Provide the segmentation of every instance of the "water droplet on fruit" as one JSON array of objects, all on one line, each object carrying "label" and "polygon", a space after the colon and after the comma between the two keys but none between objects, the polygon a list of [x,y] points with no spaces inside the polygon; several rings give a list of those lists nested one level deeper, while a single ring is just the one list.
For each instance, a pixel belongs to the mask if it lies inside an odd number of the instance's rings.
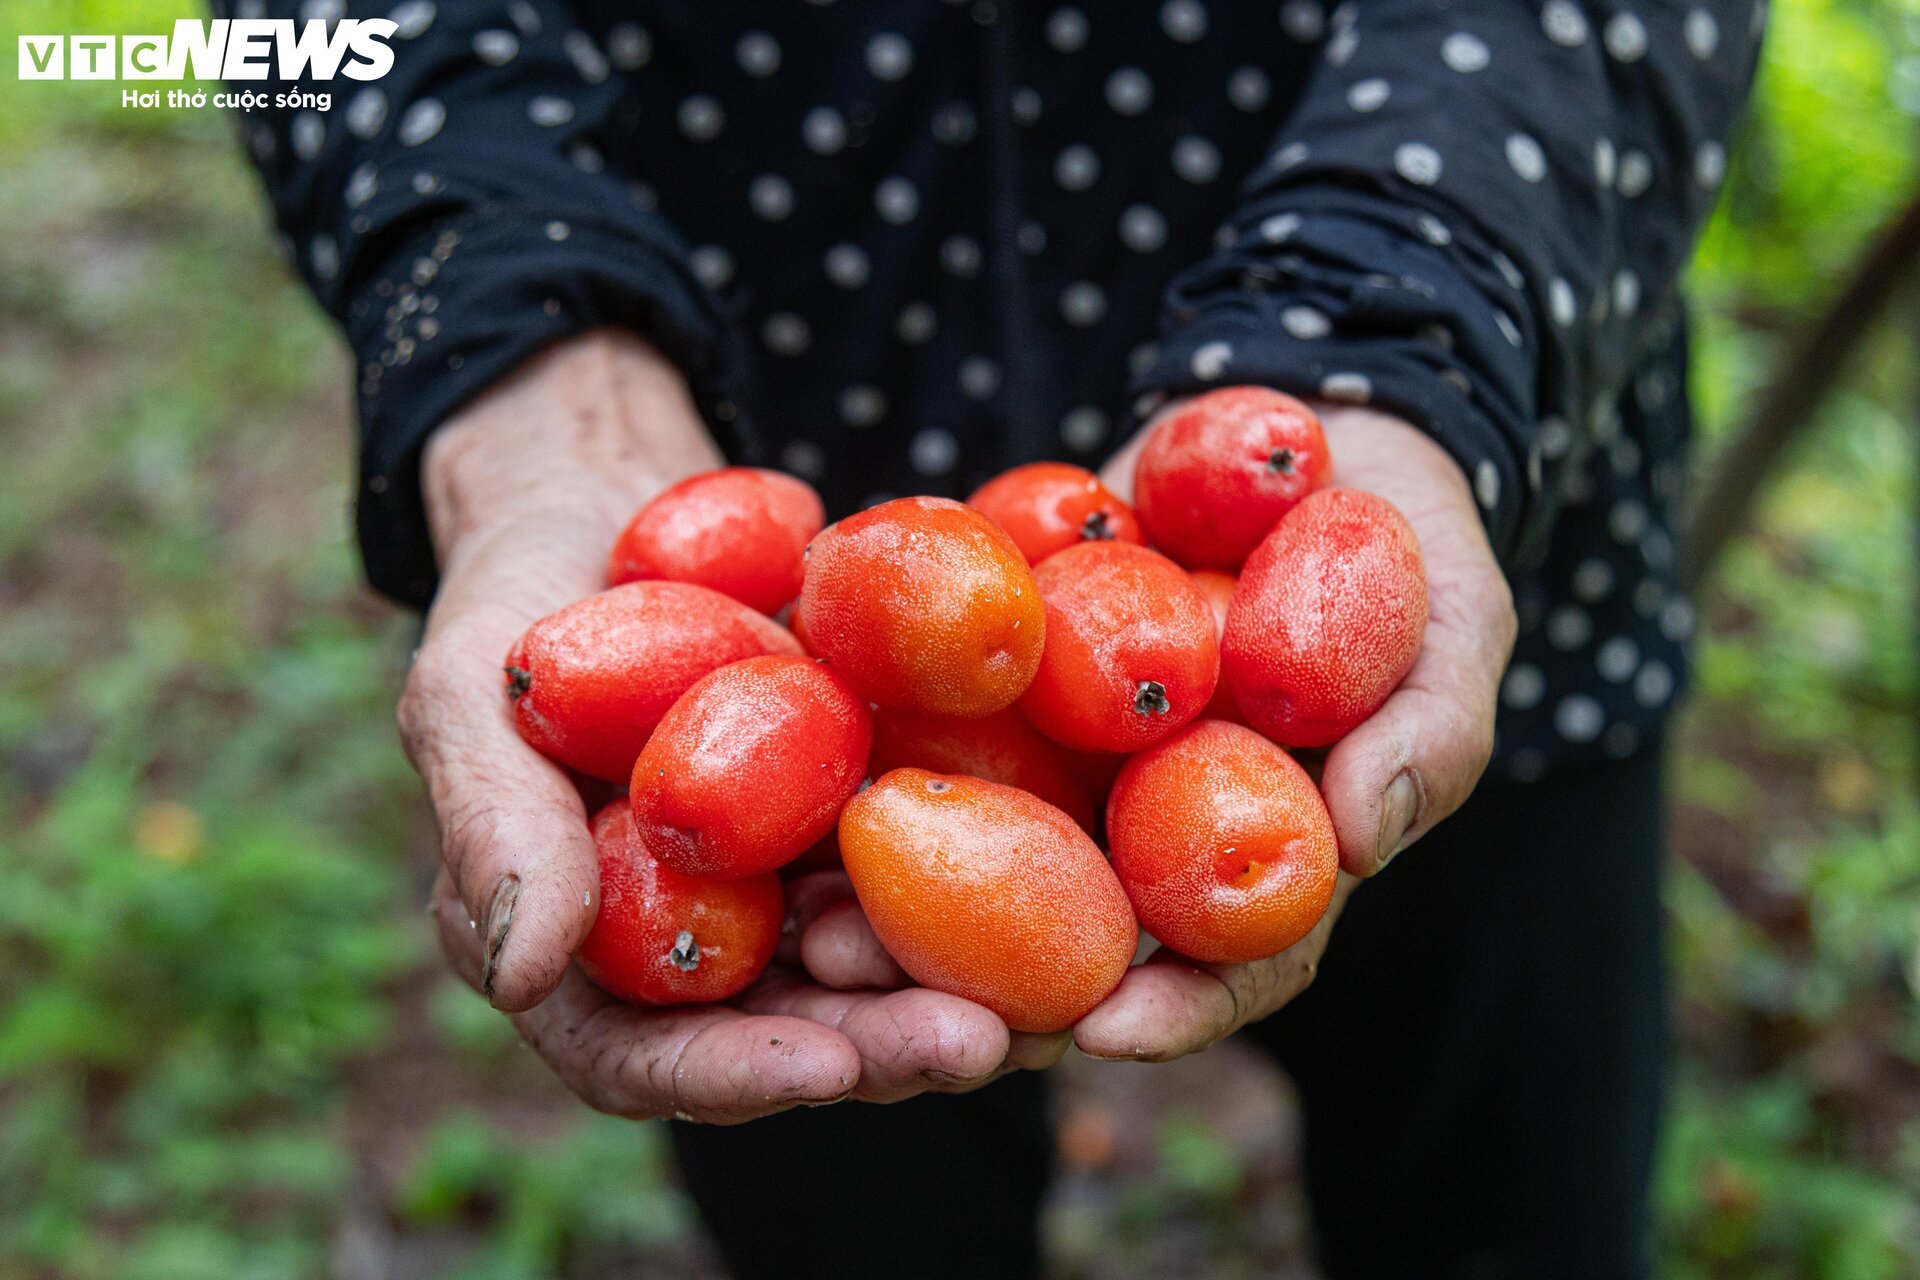
[{"label": "water droplet on fruit", "polygon": [[1267,469],[1271,474],[1293,475],[1295,471],[1295,456],[1293,450],[1284,447],[1274,449],[1268,460]]},{"label": "water droplet on fruit", "polygon": [[667,954],[667,958],[675,967],[684,972],[690,972],[698,967],[700,960],[700,951],[693,934],[690,930],[681,930],[676,937],[674,945]]},{"label": "water droplet on fruit", "polygon": [[1171,710],[1171,704],[1164,685],[1156,681],[1144,681],[1139,683],[1133,705],[1136,713],[1142,715],[1165,715]]}]

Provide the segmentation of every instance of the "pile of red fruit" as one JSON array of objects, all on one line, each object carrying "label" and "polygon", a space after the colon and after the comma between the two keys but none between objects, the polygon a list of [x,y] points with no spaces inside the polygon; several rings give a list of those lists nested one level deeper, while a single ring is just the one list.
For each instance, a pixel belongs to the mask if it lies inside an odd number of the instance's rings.
[{"label": "pile of red fruit", "polygon": [[782,867],[841,863],[878,940],[916,982],[985,1004],[1018,1031],[1069,1027],[1115,988],[1136,952],[1138,930],[1198,961],[1244,962],[1279,953],[1307,934],[1328,908],[1339,862],[1332,822],[1314,782],[1286,750],[1330,745],[1378,709],[1412,666],[1428,616],[1424,569],[1413,530],[1387,501],[1364,492],[1325,487],[1332,467],[1320,423],[1305,405],[1272,391],[1232,388],[1196,399],[1156,428],[1138,460],[1132,509],[1084,469],[1050,462],[1020,467],[988,483],[966,504],[925,496],[886,502],[825,528],[820,500],[802,481],[750,468],[701,474],[666,491],[639,512],[612,548],[609,589],[537,621],[506,656],[506,689],[521,736],[557,763],[630,790],[593,819],[602,879],[598,918],[577,959],[596,983],[622,999],[661,1004],[727,999],[751,983],[773,956],[783,922]]}]

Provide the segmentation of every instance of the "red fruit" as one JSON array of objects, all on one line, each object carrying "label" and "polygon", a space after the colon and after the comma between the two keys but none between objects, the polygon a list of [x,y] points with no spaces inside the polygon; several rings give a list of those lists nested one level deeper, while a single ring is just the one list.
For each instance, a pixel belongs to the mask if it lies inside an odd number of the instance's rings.
[{"label": "red fruit", "polygon": [[521,738],[548,757],[595,778],[624,785],[643,746],[665,712],[696,680],[726,663],[769,654],[797,654],[800,646],[789,633],[752,609],[707,588],[681,583],[645,582],[612,588],[571,604],[535,622],[512,647],[505,660],[505,683]]},{"label": "red fruit", "polygon": [[875,735],[869,774],[876,777],[898,768],[918,768],[937,773],[964,775],[1019,788],[1065,812],[1091,834],[1096,817],[1094,797],[1080,775],[1080,761],[1069,751],[1040,734],[1012,707],[976,720],[882,709],[875,714]]},{"label": "red fruit", "polygon": [[952,500],[918,496],[887,502],[834,524],[813,541],[795,622],[805,632],[810,652],[826,659],[862,696],[880,705],[945,715],[986,716],[1011,704],[1033,679],[1045,641],[1045,612],[1027,562],[1007,534],[980,513]]},{"label": "red fruit", "polygon": [[691,476],[667,489],[641,508],[614,542],[608,569],[609,584],[658,579],[708,586],[765,614],[773,614],[799,594],[806,545],[824,526],[824,508],[811,486],[778,472],[751,468],[728,468]]},{"label": "red fruit", "polygon": [[843,858],[858,899],[883,947],[922,985],[971,999],[998,1014],[1013,1031],[1058,1031],[1078,1021],[1117,986],[1135,950],[1138,935],[1125,895],[1098,848],[1068,815],[1021,790],[973,778],[900,768],[885,775],[845,806],[839,830]]},{"label": "red fruit", "polygon": [[1311,779],[1291,757],[1249,728],[1205,719],[1165,743],[1133,757],[1123,770],[1107,805],[1112,864],[1143,927],[1159,941],[1188,958],[1214,963],[1244,963],[1277,954],[1307,936],[1331,901],[1338,870],[1337,845],[1330,815]]},{"label": "red fruit", "polygon": [[1320,422],[1309,407],[1289,396],[1261,387],[1231,387],[1197,397],[1155,426],[1136,464],[1134,500],[1137,514],[1150,542],[1185,567],[1236,570],[1270,530],[1298,501],[1327,484],[1332,464]]},{"label": "red fruit", "polygon": [[1011,469],[986,483],[967,502],[1006,531],[1030,563],[1036,565],[1055,552],[1083,541],[1117,541],[1140,544],[1145,540],[1131,508],[1103,485],[1094,473],[1074,465],[1055,462],[1036,462]]},{"label": "red fruit", "polygon": [[680,874],[653,858],[636,832],[628,804],[617,800],[595,816],[592,826],[599,855],[601,900],[596,921],[576,956],[584,972],[600,987],[621,999],[649,1004],[674,1004],[725,1000],[747,987],[767,965],[776,948],[784,918],[783,890],[777,876],[769,873],[730,881],[705,880]]},{"label": "red fruit", "polygon": [[[1232,575],[1210,570],[1197,570],[1189,572],[1189,577],[1207,599],[1214,615],[1217,638],[1223,634],[1227,611],[1238,579]],[[1202,718],[1220,719],[1241,724],[1245,723],[1227,681],[1223,678],[1218,681],[1212,698],[1202,713]]]},{"label": "red fruit", "polygon": [[1055,554],[1035,571],[1046,610],[1046,648],[1039,672],[1018,706],[1047,737],[1081,751],[1132,752],[1159,742],[1202,713],[1218,680],[1219,656],[1214,619],[1206,599],[1178,566],[1152,550],[1120,543],[1084,543]]},{"label": "red fruit", "polygon": [[1248,723],[1270,739],[1292,748],[1330,745],[1377,711],[1412,667],[1420,647],[1428,615],[1426,576],[1416,534],[1389,501],[1361,490],[1334,489],[1310,496],[1281,522],[1248,560],[1229,609],[1223,641],[1223,675]]},{"label": "red fruit", "polygon": [[688,875],[730,879],[770,871],[796,858],[833,829],[840,807],[856,792],[866,775],[873,730],[868,708],[831,669],[811,658],[782,656],[753,659],[723,667],[700,680],[667,712],[634,765],[630,799],[640,837],[663,864]]}]

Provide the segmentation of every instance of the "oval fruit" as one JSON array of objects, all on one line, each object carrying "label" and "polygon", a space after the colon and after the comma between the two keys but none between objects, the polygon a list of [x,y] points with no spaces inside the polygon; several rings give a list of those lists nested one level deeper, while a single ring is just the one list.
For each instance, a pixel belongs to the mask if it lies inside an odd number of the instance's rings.
[{"label": "oval fruit", "polygon": [[1074,754],[1040,734],[1018,711],[1009,708],[982,718],[936,716],[883,708],[875,714],[875,735],[869,773],[877,777],[897,768],[918,768],[941,774],[960,774],[1019,788],[1065,812],[1091,834],[1096,818],[1095,800],[1081,776],[1082,764]]},{"label": "oval fruit", "polygon": [[1247,727],[1206,719],[1127,762],[1108,802],[1107,817],[1113,867],[1147,933],[1183,956],[1210,963],[1245,963],[1280,953],[1307,935],[1326,912],[1339,870],[1337,844],[1328,808],[1307,773],[1281,749]]},{"label": "oval fruit", "polygon": [[1210,699],[1218,679],[1219,652],[1213,615],[1205,597],[1178,566],[1150,549],[1117,543],[1084,543],[1051,556],[1035,573],[1046,608],[1046,646],[1039,672],[1018,705],[1037,729],[1057,742],[1084,752],[1129,752],[1144,749],[1197,718]]},{"label": "oval fruit", "polygon": [[[1226,615],[1238,580],[1234,575],[1212,570],[1194,570],[1189,573],[1190,579],[1206,598],[1213,612],[1217,638],[1223,637]],[[1226,680],[1222,678],[1216,684],[1213,696],[1202,713],[1202,718],[1222,719],[1235,723],[1245,723]]]},{"label": "oval fruit", "polygon": [[822,529],[826,513],[818,496],[804,481],[776,472],[756,468],[732,467],[694,475],[666,489],[638,511],[618,537],[611,552],[608,572],[609,584],[655,579],[692,583],[713,589],[771,616],[800,594],[806,546]]},{"label": "oval fruit", "polygon": [[1131,507],[1107,489],[1094,473],[1076,465],[1056,462],[1036,462],[1011,469],[986,483],[968,499],[968,503],[1006,531],[1031,565],[1036,565],[1056,552],[1083,541],[1119,541],[1141,545],[1145,540]]},{"label": "oval fruit", "polygon": [[977,511],[947,499],[916,496],[882,504],[830,526],[812,544],[795,621],[807,636],[809,651],[825,659],[864,697],[880,705],[945,715],[984,716],[1010,705],[1033,679],[1045,641],[1045,611],[1028,564],[1008,535]]},{"label": "oval fruit", "polygon": [[1230,387],[1193,398],[1154,427],[1137,461],[1134,482],[1134,507],[1150,542],[1185,567],[1236,570],[1278,521],[1300,500],[1327,484],[1332,464],[1321,424],[1311,409],[1293,397],[1262,387]]},{"label": "oval fruit", "polygon": [[765,969],[775,951],[784,921],[784,894],[778,877],[770,873],[723,882],[681,875],[654,859],[638,836],[628,804],[616,800],[594,818],[592,828],[599,856],[600,902],[597,918],[576,956],[585,974],[604,990],[620,999],[649,1004],[676,1004],[724,1000],[742,991]]},{"label": "oval fruit", "polygon": [[1223,641],[1223,673],[1248,724],[1272,740],[1288,747],[1318,747],[1334,743],[1380,708],[1412,667],[1421,645],[1428,614],[1426,576],[1416,535],[1401,513],[1386,499],[1358,490],[1332,489],[1308,497],[1281,522],[1248,560],[1229,609]]},{"label": "oval fruit", "polygon": [[779,656],[751,659],[718,669],[694,684],[663,718],[633,767],[630,800],[640,838],[661,863],[686,875],[728,879],[771,871],[799,856],[833,829],[840,808],[865,779],[872,738],[871,715],[866,705],[824,664],[802,657]]},{"label": "oval fruit", "polygon": [[924,986],[968,998],[995,1012],[1013,1031],[1052,1032],[1075,1024],[1118,985],[1134,954],[1138,934],[1125,894],[1098,848],[1067,814],[1018,789],[974,778],[898,768],[849,801],[839,823],[840,842],[847,873],[877,937],[906,972]]},{"label": "oval fruit", "polygon": [[505,684],[520,737],[543,754],[580,772],[610,782],[625,783],[644,744],[664,713],[698,679],[726,663],[771,654],[798,654],[799,646],[791,634],[757,612],[708,588],[683,583],[647,582],[618,586],[575,602],[535,622],[512,647],[505,660]]}]

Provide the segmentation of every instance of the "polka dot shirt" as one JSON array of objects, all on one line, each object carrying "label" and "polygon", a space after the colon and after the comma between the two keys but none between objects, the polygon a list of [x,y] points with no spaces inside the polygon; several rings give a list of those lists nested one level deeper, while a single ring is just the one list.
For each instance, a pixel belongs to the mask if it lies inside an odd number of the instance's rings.
[{"label": "polka dot shirt", "polygon": [[223,16],[391,17],[395,70],[378,83],[333,82],[335,109],[246,116],[242,127],[277,209],[288,252],[357,352],[362,435],[361,543],[374,585],[407,602],[425,602],[435,583],[418,482],[419,448],[434,426],[545,343],[602,324],[635,328],[677,361],[729,456],[806,477],[839,513],[904,492],[962,495],[998,469],[1044,456],[1098,463],[1167,398],[1240,382],[1392,411],[1431,433],[1462,466],[1516,592],[1523,634],[1503,685],[1495,773],[1523,781],[1584,758],[1630,755],[1656,732],[1682,681],[1694,610],[1677,586],[1673,529],[1688,425],[1679,271],[1726,174],[1726,142],[1754,69],[1765,1],[1483,0],[1298,0],[1029,5],[1003,0],[833,0],[735,8],[661,0],[219,0]]}]

